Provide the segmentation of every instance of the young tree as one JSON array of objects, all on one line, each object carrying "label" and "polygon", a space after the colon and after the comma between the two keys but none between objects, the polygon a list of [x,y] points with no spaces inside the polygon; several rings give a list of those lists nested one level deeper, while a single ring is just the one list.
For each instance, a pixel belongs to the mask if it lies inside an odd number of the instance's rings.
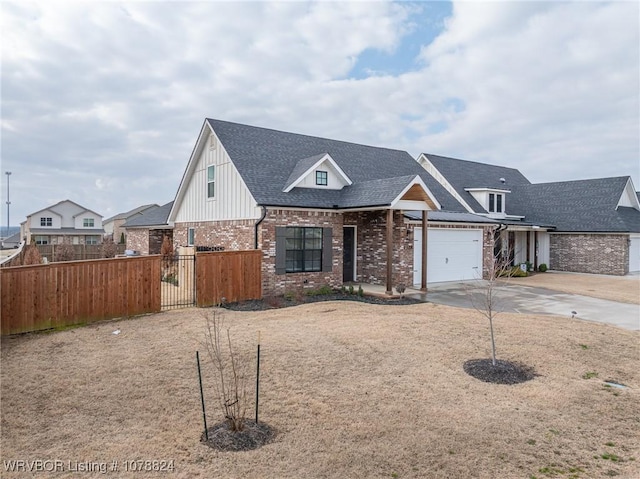
[{"label": "young tree", "polygon": [[102,248],[102,258],[114,258],[117,252],[117,246],[111,237],[107,237],[103,239]]},{"label": "young tree", "polygon": [[513,268],[510,263],[509,256],[511,255],[498,252],[494,254],[488,269],[488,274],[482,282],[479,295],[474,295],[471,291],[469,294],[473,307],[487,318],[489,322],[492,356],[492,364],[496,367],[496,352],[494,328],[494,319],[499,313],[499,292],[500,282],[511,277],[513,273]]},{"label": "young tree", "polygon": [[42,263],[42,257],[38,249],[35,244],[30,244],[25,247],[24,253],[24,257],[22,263],[24,265],[34,265]]},{"label": "young tree", "polygon": [[214,390],[230,431],[243,431],[248,403],[247,385],[248,381],[248,367],[249,361],[238,353],[232,344],[230,328],[224,328],[224,322],[222,314],[214,310],[210,315],[205,316],[206,320],[205,339],[208,354],[216,371],[216,377],[214,381]]},{"label": "young tree", "polygon": [[58,262],[62,262],[75,260],[75,250],[69,239],[65,238],[62,244],[58,245],[55,249],[54,257],[54,261]]}]

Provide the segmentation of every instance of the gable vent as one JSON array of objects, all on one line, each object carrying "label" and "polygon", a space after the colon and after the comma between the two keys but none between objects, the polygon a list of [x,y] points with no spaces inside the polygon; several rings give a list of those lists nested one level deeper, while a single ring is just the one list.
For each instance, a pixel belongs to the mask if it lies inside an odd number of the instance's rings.
[{"label": "gable vent", "polygon": [[211,149],[215,149],[217,145],[217,139],[215,135],[213,134],[211,134],[209,138],[209,148]]}]

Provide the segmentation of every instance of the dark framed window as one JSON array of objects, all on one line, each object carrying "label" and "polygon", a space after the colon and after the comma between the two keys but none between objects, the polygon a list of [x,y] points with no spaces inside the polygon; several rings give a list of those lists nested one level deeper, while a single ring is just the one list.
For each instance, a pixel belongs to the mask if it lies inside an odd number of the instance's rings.
[{"label": "dark framed window", "polygon": [[40,226],[52,226],[52,218],[50,217],[41,217],[40,220]]},{"label": "dark framed window", "polygon": [[191,227],[189,229],[188,227],[188,232],[187,245],[189,246],[193,246],[195,243],[195,229]]},{"label": "dark framed window", "polygon": [[215,166],[212,165],[207,167],[207,198],[214,198],[215,196]]},{"label": "dark framed window", "polygon": [[49,236],[35,236],[35,244],[40,245],[45,245],[50,244],[50,240]]},{"label": "dark framed window", "polygon": [[316,227],[286,227],[286,234],[285,246],[286,254],[286,272],[317,272],[322,271],[323,229]]},{"label": "dark framed window", "polygon": [[503,199],[503,195],[499,194],[497,195],[496,196],[496,212],[500,213],[503,211],[502,202]]},{"label": "dark framed window", "polygon": [[327,186],[328,184],[328,175],[327,171],[316,170],[316,185]]},{"label": "dark framed window", "polygon": [[490,193],[489,196],[489,212],[495,212],[495,196],[497,196],[493,193]]},{"label": "dark framed window", "polygon": [[88,227],[93,228],[94,226],[94,219],[92,218],[84,218],[83,221],[83,227]]}]

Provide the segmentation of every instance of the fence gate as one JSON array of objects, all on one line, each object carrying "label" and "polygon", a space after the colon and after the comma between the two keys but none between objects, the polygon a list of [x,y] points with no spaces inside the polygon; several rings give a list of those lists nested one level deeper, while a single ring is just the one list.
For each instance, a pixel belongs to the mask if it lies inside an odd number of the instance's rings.
[{"label": "fence gate", "polygon": [[196,304],[196,280],[195,255],[175,255],[170,257],[162,257],[161,264],[161,293],[162,301],[161,305],[163,310],[191,307]]}]

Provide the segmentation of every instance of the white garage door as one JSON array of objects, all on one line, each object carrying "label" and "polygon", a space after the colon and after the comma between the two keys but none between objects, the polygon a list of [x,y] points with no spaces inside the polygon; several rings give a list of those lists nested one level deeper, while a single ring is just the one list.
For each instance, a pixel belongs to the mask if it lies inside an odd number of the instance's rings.
[{"label": "white garage door", "polygon": [[640,272],[640,236],[636,235],[632,235],[630,238],[629,263],[629,272]]},{"label": "white garage door", "polygon": [[[482,275],[482,229],[436,229],[428,228],[428,234],[427,255],[428,259],[427,270],[427,279],[428,283],[476,279],[480,279]],[[415,228],[414,235],[414,284],[421,284],[422,257],[422,235],[421,228]]]}]

